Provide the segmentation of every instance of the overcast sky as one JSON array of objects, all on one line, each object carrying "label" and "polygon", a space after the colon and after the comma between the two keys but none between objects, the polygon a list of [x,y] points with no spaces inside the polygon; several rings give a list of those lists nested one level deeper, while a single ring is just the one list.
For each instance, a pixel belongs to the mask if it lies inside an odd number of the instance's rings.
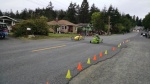
[{"label": "overcast sky", "polygon": [[[95,6],[97,6],[101,11],[106,5],[107,9],[112,3],[113,7],[117,7],[121,13],[129,14],[133,16],[134,15],[138,16],[140,18],[144,18],[146,14],[148,14],[150,11],[150,0],[88,0],[90,7],[94,2]],[[25,8],[30,9],[41,8],[45,7],[44,8],[49,4],[47,3],[51,1],[49,0],[0,0],[0,9],[2,12],[9,11],[12,9],[15,13],[17,9],[18,11],[19,9],[19,12]],[[80,5],[81,5],[81,4],[83,0],[51,0],[52,3],[54,7],[54,9],[62,9],[66,10],[68,7],[70,3],[71,2],[76,3]]]}]

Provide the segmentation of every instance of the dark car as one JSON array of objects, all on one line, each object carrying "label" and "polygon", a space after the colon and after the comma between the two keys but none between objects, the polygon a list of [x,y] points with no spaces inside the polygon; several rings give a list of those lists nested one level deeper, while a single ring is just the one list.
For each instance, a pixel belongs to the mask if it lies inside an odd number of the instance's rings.
[{"label": "dark car", "polygon": [[4,23],[0,22],[0,38],[4,39],[8,34],[8,28],[6,23]]}]

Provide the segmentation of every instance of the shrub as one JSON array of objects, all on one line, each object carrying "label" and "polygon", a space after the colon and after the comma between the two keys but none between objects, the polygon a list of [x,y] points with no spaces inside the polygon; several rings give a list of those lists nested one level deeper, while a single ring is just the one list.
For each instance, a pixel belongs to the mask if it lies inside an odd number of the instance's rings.
[{"label": "shrub", "polygon": [[[42,16],[41,18],[35,19],[25,20],[17,24],[13,27],[13,30],[14,34],[16,37],[23,36],[31,34],[40,35],[48,35],[48,31],[49,32],[47,23],[46,19]],[[27,28],[31,28],[30,32],[28,29],[27,31]]]}]

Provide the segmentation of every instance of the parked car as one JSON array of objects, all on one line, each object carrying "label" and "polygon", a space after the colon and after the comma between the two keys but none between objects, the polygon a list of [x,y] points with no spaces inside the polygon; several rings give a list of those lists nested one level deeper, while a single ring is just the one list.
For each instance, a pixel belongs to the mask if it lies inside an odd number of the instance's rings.
[{"label": "parked car", "polygon": [[6,23],[4,23],[0,22],[0,38],[4,39],[8,34],[8,28]]}]

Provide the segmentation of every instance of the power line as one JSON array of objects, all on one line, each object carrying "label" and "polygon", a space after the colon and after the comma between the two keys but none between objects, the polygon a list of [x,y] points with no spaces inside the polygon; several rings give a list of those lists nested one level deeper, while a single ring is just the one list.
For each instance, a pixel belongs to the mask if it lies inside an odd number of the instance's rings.
[{"label": "power line", "polygon": [[35,0],[38,1],[41,3],[48,5],[48,2],[44,2],[45,0],[40,1],[42,0]]},{"label": "power line", "polygon": [[40,3],[37,3],[37,2],[30,0],[26,0],[28,1],[40,6],[43,6],[41,7],[46,6]]}]

